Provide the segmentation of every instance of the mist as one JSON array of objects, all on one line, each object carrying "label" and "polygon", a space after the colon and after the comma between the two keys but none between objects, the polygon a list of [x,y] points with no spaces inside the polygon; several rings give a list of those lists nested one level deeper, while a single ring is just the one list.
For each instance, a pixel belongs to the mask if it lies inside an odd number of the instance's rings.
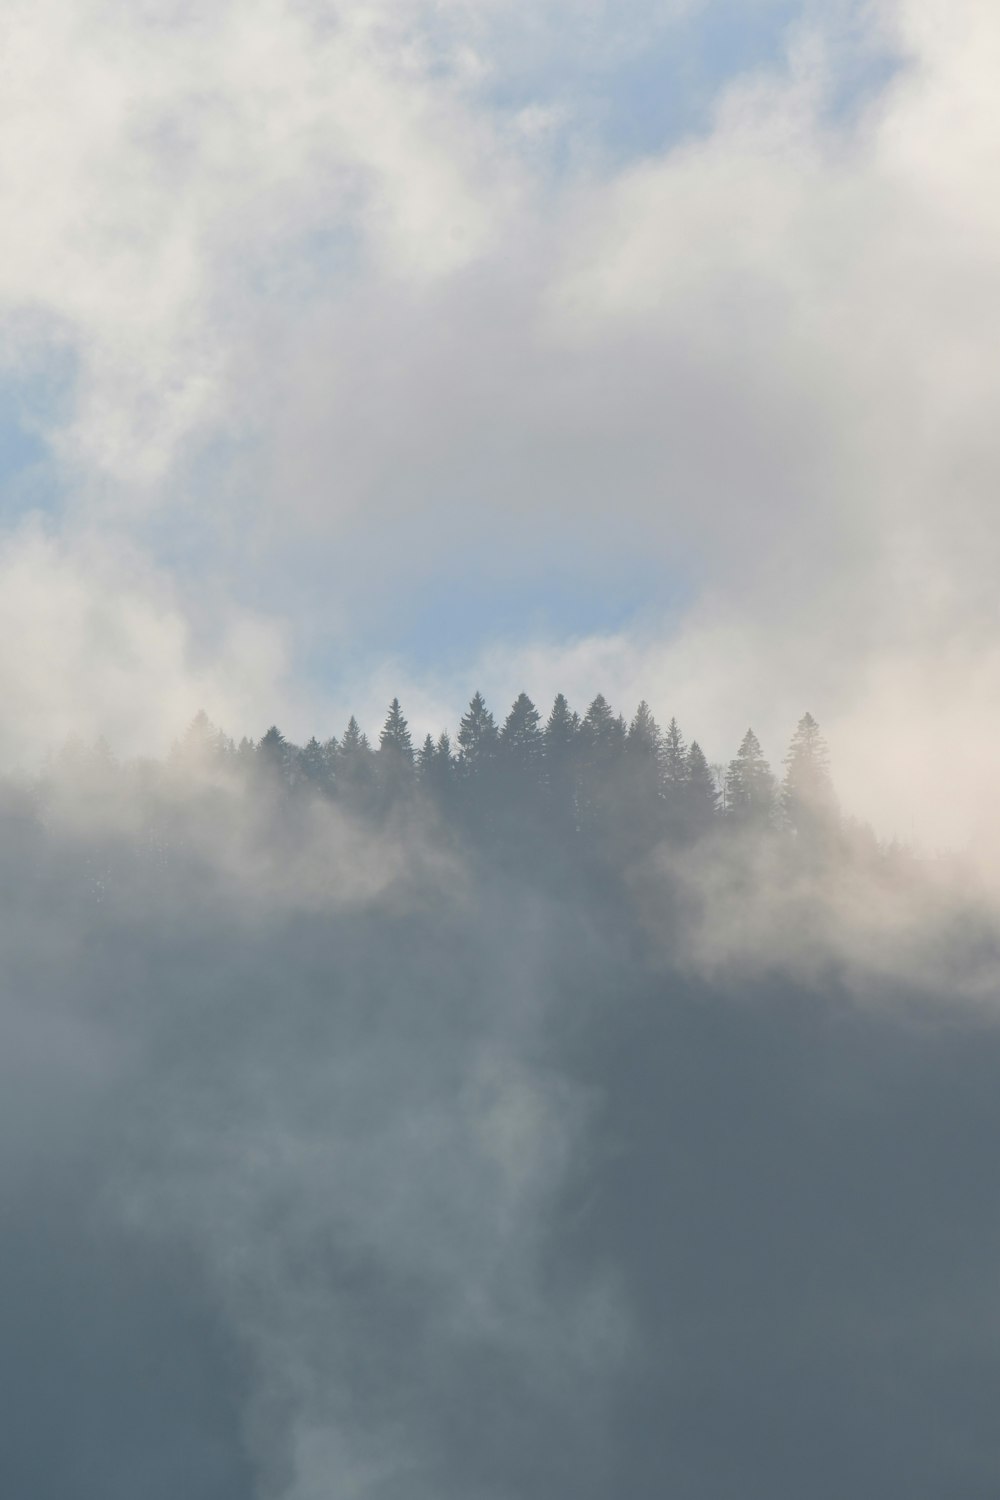
[{"label": "mist", "polygon": [[56,1496],[467,1497],[729,1495],[991,1494],[1000,1461],[993,1417],[1000,1372],[992,1319],[1000,1218],[990,1162],[998,1117],[997,910],[971,874],[948,877],[843,819],[759,824],[717,811],[700,832],[671,821],[670,791],[629,738],[617,761],[579,734],[571,822],[550,765],[476,757],[469,735],[451,772],[395,754],[391,714],[365,783],[339,745],[330,751],[337,781],[308,774],[310,758],[273,734],[240,750],[200,719],[165,762],[118,763],[106,749],[69,748],[36,777],[7,782],[3,811],[4,1304],[0,1372],[8,1415],[0,1472],[10,1491]]}]

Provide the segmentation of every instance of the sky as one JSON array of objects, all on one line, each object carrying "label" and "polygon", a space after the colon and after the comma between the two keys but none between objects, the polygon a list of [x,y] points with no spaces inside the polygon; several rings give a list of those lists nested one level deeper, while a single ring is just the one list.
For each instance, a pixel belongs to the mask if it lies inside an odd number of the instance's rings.
[{"label": "sky", "polygon": [[338,733],[352,710],[374,732],[396,692],[418,733],[453,725],[476,687],[500,714],[523,687],[543,706],[561,689],[581,708],[600,690],[628,716],[642,697],[724,761],[752,723],[775,764],[807,708],[826,730],[844,803],[879,829],[939,850],[983,837],[1000,696],[994,508],[1000,465],[994,410],[1000,219],[994,187],[1000,120],[994,101],[1000,18],[984,0],[840,0],[822,5],[781,0],[535,0],[386,0],[112,4],[109,0],[7,0],[0,23],[0,562],[2,761],[29,765],[69,737],[105,734],[120,754],[161,753],[200,707],[238,738],[277,722],[294,739]]}]

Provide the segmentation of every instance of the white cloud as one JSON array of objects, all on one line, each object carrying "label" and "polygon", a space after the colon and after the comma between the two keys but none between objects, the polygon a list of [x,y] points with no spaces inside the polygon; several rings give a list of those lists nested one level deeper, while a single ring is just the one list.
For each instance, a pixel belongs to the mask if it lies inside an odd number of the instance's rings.
[{"label": "white cloud", "polygon": [[200,649],[181,600],[135,551],[89,538],[55,538],[33,523],[5,538],[0,549],[0,630],[11,645],[0,663],[0,695],[6,707],[0,741],[3,759],[30,764],[71,737],[94,739],[104,733],[120,753],[161,753],[202,705],[229,724],[257,727],[262,703],[281,699],[286,656],[281,630],[270,620],[227,608],[215,622],[212,650]]},{"label": "white cloud", "polygon": [[[778,739],[807,705],[830,730],[852,794],[885,823],[909,822],[901,787],[913,783],[928,837],[962,836],[982,799],[983,759],[973,744],[955,746],[962,792],[935,799],[937,751],[901,778],[899,744],[924,745],[929,693],[947,683],[950,721],[982,744],[993,720],[982,705],[995,679],[996,479],[994,320],[1000,311],[1000,215],[991,186],[1000,122],[992,101],[1000,20],[974,2],[948,14],[923,0],[835,8],[792,29],[787,66],[740,78],[720,94],[707,131],[621,167],[585,154],[577,109],[597,75],[684,8],[640,7],[628,25],[595,3],[570,27],[567,8],[363,3],[117,9],[99,0],[71,9],[51,3],[8,8],[0,128],[0,213],[18,229],[0,249],[0,295],[12,358],[48,339],[76,361],[71,418],[54,431],[79,506],[127,536],[135,503],[155,499],[179,533],[197,510],[212,544],[231,552],[221,613],[263,590],[295,639],[346,635],[365,596],[482,565],[489,589],[557,565],[567,537],[575,558],[641,556],[690,581],[691,608],[658,637],[652,624],[619,636],[512,648],[467,620],[469,678],[460,688],[430,675],[408,689],[415,723],[431,726],[479,680],[512,697],[515,667],[541,702],[559,685],[583,702],[600,687],[628,712],[642,694],[724,754],[748,718]],[[853,115],[835,108],[846,51],[894,46],[902,65]],[[63,656],[35,652],[32,666],[53,725],[81,718]],[[536,61],[561,33],[580,73],[580,100],[545,96]],[[156,628],[138,628],[136,654],[184,661],[181,593]],[[329,601],[295,587],[295,552],[329,551]],[[362,670],[374,714],[392,675],[369,657]],[[562,179],[544,165],[546,136],[577,149]],[[503,86],[531,76],[539,98],[498,110]],[[82,721],[119,728],[111,687]],[[207,482],[190,463],[201,441],[223,451]],[[245,684],[274,682],[282,668],[236,671]],[[61,567],[88,571],[67,532]],[[306,719],[301,688],[277,701]],[[407,688],[405,639],[393,691]],[[651,621],[664,601],[640,599]]]}]

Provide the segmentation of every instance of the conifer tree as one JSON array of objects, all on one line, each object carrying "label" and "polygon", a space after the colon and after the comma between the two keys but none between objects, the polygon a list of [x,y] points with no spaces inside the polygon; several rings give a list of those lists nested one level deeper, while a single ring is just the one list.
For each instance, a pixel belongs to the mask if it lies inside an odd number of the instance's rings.
[{"label": "conifer tree", "polygon": [[814,836],[831,827],[836,819],[836,800],[829,769],[829,756],[826,743],[813,716],[807,712],[799,721],[784,762],[786,769],[781,791],[782,810],[789,827],[800,836]]},{"label": "conifer tree", "polygon": [[494,762],[498,745],[498,733],[494,716],[487,707],[482,695],[478,690],[472,699],[468,710],[461,720],[458,735],[460,750],[460,767],[465,777],[476,777]]},{"label": "conifer tree", "polygon": [[689,831],[690,818],[689,813],[688,752],[676,719],[672,716],[663,740],[662,767],[664,811],[666,826],[669,834],[675,837],[684,837]]},{"label": "conifer tree", "polygon": [[450,736],[447,730],[443,730],[439,736],[436,745],[436,756],[439,765],[443,765],[449,770],[454,766]]},{"label": "conifer tree", "polygon": [[543,738],[540,726],[540,714],[528,695],[522,691],[514,702],[499,735],[499,752],[504,765],[527,782],[540,776],[543,748]]},{"label": "conifer tree", "polygon": [[426,736],[418,758],[418,773],[420,782],[426,793],[442,805],[447,803],[451,787],[454,764],[451,752],[450,739],[447,731],[442,731],[435,743],[430,733]]},{"label": "conifer tree", "polygon": [[345,730],[339,747],[342,759],[347,760],[370,751],[370,746],[366,735],[361,732],[357,719],[352,715]]},{"label": "conifer tree", "polygon": [[625,748],[626,732],[623,720],[615,715],[603,695],[598,694],[588,708],[579,729],[579,763],[577,808],[581,826],[594,830],[606,831],[618,790],[616,770]]},{"label": "conifer tree", "polygon": [[574,826],[576,814],[576,777],[579,730],[579,717],[570,710],[565,696],[558,692],[543,733],[543,786],[550,813],[560,826]]},{"label": "conifer tree", "polygon": [[706,831],[712,824],[718,809],[719,794],[713,772],[696,739],[688,749],[687,760],[686,806],[688,830],[696,836]]},{"label": "conifer tree", "polygon": [[298,758],[298,765],[302,778],[309,784],[318,790],[328,790],[331,784],[330,761],[325,747],[313,735],[302,749]]},{"label": "conifer tree", "polygon": [[730,763],[726,778],[726,797],[727,815],[733,822],[744,826],[763,827],[771,821],[774,811],[776,791],[774,779],[769,764],[763,755],[760,744],[752,729],[748,729],[735,758]]},{"label": "conifer tree", "polygon": [[206,768],[236,758],[236,747],[231,738],[213,724],[204,711],[199,709],[181,739],[172,746],[169,759],[171,763]]},{"label": "conifer tree", "polygon": [[271,725],[259,743],[256,750],[258,764],[266,771],[284,777],[288,774],[292,748],[276,725]]},{"label": "conifer tree", "polygon": [[622,721],[615,715],[603,695],[599,693],[590,704],[580,727],[581,740],[586,749],[596,753],[601,758],[611,759],[615,752],[623,746],[625,737],[622,728]]},{"label": "conifer tree", "polygon": [[633,761],[656,765],[658,772],[662,751],[662,734],[647,702],[642,699],[628,728],[626,739],[626,751]]},{"label": "conifer tree", "polygon": [[399,699],[395,696],[390,705],[379,739],[379,750],[400,764],[413,764],[413,746],[407,721],[402,712]]},{"label": "conifer tree", "polygon": [[688,752],[678,725],[676,718],[672,717],[668,726],[663,743],[663,772],[665,788],[681,797],[688,780]]},{"label": "conifer tree", "polygon": [[335,772],[335,783],[339,791],[357,805],[364,806],[368,799],[374,778],[374,756],[366,734],[362,732],[356,718],[352,715],[344,732],[337,753]]},{"label": "conifer tree", "polygon": [[416,765],[418,778],[422,784],[427,784],[432,775],[432,769],[436,753],[435,743],[432,735],[428,731],[417,755]]},{"label": "conifer tree", "polygon": [[379,749],[376,757],[378,778],[382,795],[391,800],[412,784],[414,773],[414,753],[408,723],[402,712],[398,698],[394,697],[390,705],[379,739]]},{"label": "conifer tree", "polygon": [[560,693],[555,698],[543,735],[545,758],[550,761],[568,758],[577,738],[579,723],[577,715],[571,712],[564,694]]}]

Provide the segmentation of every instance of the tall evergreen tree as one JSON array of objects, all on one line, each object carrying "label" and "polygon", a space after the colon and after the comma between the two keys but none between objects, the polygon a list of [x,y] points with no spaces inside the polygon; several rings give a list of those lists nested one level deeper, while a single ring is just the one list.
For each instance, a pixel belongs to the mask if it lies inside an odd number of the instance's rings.
[{"label": "tall evergreen tree", "polygon": [[495,761],[499,738],[495,719],[478,690],[472,699],[468,710],[461,720],[458,735],[460,750],[460,767],[464,776],[473,778],[481,774]]},{"label": "tall evergreen tree", "polygon": [[414,752],[407,720],[403,714],[398,698],[394,697],[391,703],[379,737],[379,747],[376,758],[378,779],[382,794],[390,800],[402,792],[411,785],[414,777]]},{"label": "tall evergreen tree", "polygon": [[417,754],[416,763],[418,778],[423,784],[428,781],[436,754],[435,743],[432,735],[428,732]]},{"label": "tall evergreen tree", "polygon": [[672,716],[664,736],[662,760],[664,810],[668,832],[675,837],[684,836],[689,830],[688,751],[676,719]]},{"label": "tall evergreen tree", "polygon": [[603,773],[604,789],[602,795],[610,817],[619,825],[615,845],[619,858],[627,861],[635,858],[660,837],[663,830],[663,806],[661,778],[662,733],[647,702],[642,700],[624,734],[624,753]]},{"label": "tall evergreen tree", "polygon": [[448,732],[444,729],[439,736],[436,744],[433,765],[433,775],[434,783],[439,799],[447,803],[452,795],[455,776],[455,761],[452,753],[451,742]]},{"label": "tall evergreen tree", "polygon": [[363,807],[367,804],[374,781],[374,756],[367,735],[362,732],[356,718],[352,715],[341,738],[335,765],[335,782],[338,792],[356,805]]},{"label": "tall evergreen tree", "polygon": [[247,773],[254,763],[256,754],[256,745],[251,738],[243,736],[236,748],[235,757],[237,765],[243,768]]},{"label": "tall evergreen tree", "polygon": [[697,837],[711,827],[718,809],[719,795],[714,774],[697,741],[692,741],[687,757],[686,808],[688,830]]},{"label": "tall evergreen tree", "polygon": [[662,734],[647,702],[642,699],[628,728],[626,739],[626,752],[633,761],[655,766],[658,773],[662,751]]},{"label": "tall evergreen tree", "polygon": [[577,807],[581,827],[604,832],[612,815],[618,789],[616,773],[625,748],[626,732],[623,720],[615,715],[603,695],[598,694],[588,708],[579,729],[579,766]]},{"label": "tall evergreen tree", "polygon": [[726,779],[726,793],[727,815],[733,822],[743,826],[764,827],[772,820],[775,804],[776,786],[769,764],[763,755],[760,744],[752,729],[748,729],[735,758],[730,762]]},{"label": "tall evergreen tree", "polygon": [[789,826],[797,834],[804,837],[815,836],[832,828],[837,816],[836,799],[830,774],[828,747],[813,716],[807,712],[799,721],[784,762],[786,769],[781,791],[782,810]]},{"label": "tall evergreen tree", "polygon": [[332,780],[331,759],[327,751],[327,747],[323,745],[313,735],[302,749],[298,758],[298,770],[303,780],[317,790],[328,791],[332,789]]},{"label": "tall evergreen tree", "polygon": [[450,791],[454,766],[448,732],[443,730],[436,742],[430,734],[426,736],[418,757],[418,774],[421,785],[427,794],[443,806],[447,802]]},{"label": "tall evergreen tree", "polygon": [[579,717],[571,711],[564,695],[558,692],[543,733],[543,786],[550,813],[561,827],[573,827],[576,819],[576,778],[579,730]]},{"label": "tall evergreen tree", "polygon": [[499,735],[499,751],[501,759],[507,769],[513,771],[525,784],[540,779],[543,753],[543,737],[540,725],[540,714],[528,695],[522,691],[514,702]]},{"label": "tall evergreen tree", "polygon": [[257,759],[259,766],[267,772],[284,778],[288,776],[293,747],[288,742],[276,725],[271,725],[257,746]]},{"label": "tall evergreen tree", "polygon": [[546,758],[550,761],[568,758],[576,741],[579,728],[578,716],[570,710],[565,696],[560,692],[555,699],[543,733],[544,751]]},{"label": "tall evergreen tree", "polygon": [[392,762],[412,767],[414,756],[412,741],[407,721],[402,712],[399,699],[394,697],[389,707],[388,713],[379,737],[379,751],[387,756]]},{"label": "tall evergreen tree", "polygon": [[609,765],[624,747],[626,736],[623,720],[614,714],[603,694],[598,694],[591,703],[580,726],[580,740],[586,757],[593,765]]},{"label": "tall evergreen tree", "polygon": [[674,789],[680,798],[688,779],[688,752],[675,717],[671,717],[663,742],[663,771],[665,788],[669,791]]},{"label": "tall evergreen tree", "polygon": [[204,710],[199,710],[191,722],[181,740],[173,748],[170,759],[190,765],[206,766],[223,761],[236,752],[232,741],[210,721]]}]

